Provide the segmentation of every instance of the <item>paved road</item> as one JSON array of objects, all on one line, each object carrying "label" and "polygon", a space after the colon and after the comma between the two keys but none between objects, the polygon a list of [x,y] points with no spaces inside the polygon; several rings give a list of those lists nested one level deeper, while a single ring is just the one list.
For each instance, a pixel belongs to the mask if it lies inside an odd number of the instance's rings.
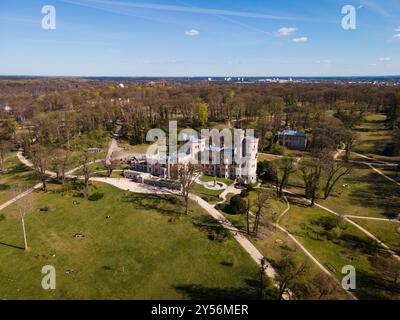
[{"label": "paved road", "polygon": [[40,183],[20,194],[6,202],[1,205],[0,206],[0,211],[8,207],[20,199],[30,194],[34,191],[42,187],[42,183]]}]

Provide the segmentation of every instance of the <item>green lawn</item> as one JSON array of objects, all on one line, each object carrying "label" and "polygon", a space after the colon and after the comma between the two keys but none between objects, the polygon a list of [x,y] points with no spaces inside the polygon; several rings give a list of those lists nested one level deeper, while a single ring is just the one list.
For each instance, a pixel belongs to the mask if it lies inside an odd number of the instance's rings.
[{"label": "green lawn", "polygon": [[[105,193],[105,197],[97,202],[72,197],[70,193],[61,193],[56,190],[44,194],[37,192],[30,196],[34,202],[34,206],[26,221],[30,251],[26,252],[18,248],[22,246],[22,234],[15,206],[10,207],[3,211],[7,219],[0,222],[0,299],[171,299],[256,298],[254,280],[257,276],[257,267],[248,255],[231,236],[223,242],[209,240],[208,233],[219,228],[218,224],[193,202],[190,206],[192,213],[187,217],[178,217],[184,206],[174,197],[129,194],[107,185],[97,184],[91,188]],[[41,289],[41,267],[48,264],[54,265],[57,271],[57,290],[50,292]],[[86,236],[80,240],[73,236],[80,231]],[[42,213],[38,209],[46,206],[50,210]],[[76,270],[71,275],[65,272],[70,268]],[[74,200],[80,201],[80,205],[73,205]],[[108,214],[112,219],[105,219]]]},{"label": "green lawn", "polygon": [[18,185],[22,185],[25,187],[30,187],[38,183],[38,182],[33,171],[20,163],[15,153],[11,153],[6,156],[5,165],[6,173],[0,173],[0,205],[14,197],[13,186]]},{"label": "green lawn", "polygon": [[376,236],[380,240],[389,246],[393,250],[399,254],[400,254],[400,223],[392,222],[381,221],[360,219],[353,218],[352,220]]},{"label": "green lawn", "polygon": [[[300,279],[305,283],[309,283],[317,275],[321,275],[322,272],[287,235],[278,229],[270,226],[262,225],[260,232],[259,237],[248,236],[250,240],[267,259],[270,262],[274,265],[284,257],[284,256],[289,255],[293,257],[298,265],[305,263],[307,266],[306,274]],[[221,211],[235,226],[244,232],[246,232],[246,216],[244,215],[231,214]],[[270,199],[271,210],[279,215],[281,213],[287,208],[286,202]],[[330,299],[349,299],[349,297],[342,288],[337,285],[335,291],[325,298]],[[250,198],[254,199],[256,193],[252,191],[249,195]],[[311,297],[314,299],[317,297]]]},{"label": "green lawn", "polygon": [[358,298],[365,299],[400,299],[400,289],[399,285],[393,285],[386,275],[376,265],[376,259],[382,259],[386,261],[393,260],[387,253],[360,231],[354,227],[342,221],[341,227],[336,235],[331,232],[327,232],[323,227],[318,224],[319,219],[333,216],[331,214],[317,208],[311,208],[303,205],[292,203],[292,207],[286,216],[282,219],[281,224],[287,229],[323,264],[340,279],[344,276],[341,273],[342,267],[346,265],[351,265],[356,268],[357,276],[357,288],[354,292]]},{"label": "green lawn", "polygon": [[[217,177],[216,180],[218,182],[224,183],[229,186],[230,185],[234,182],[232,179],[228,179],[222,178]],[[214,182],[214,180],[215,178],[211,176],[201,176],[200,179],[203,182]]]},{"label": "green lawn", "polygon": [[[365,165],[354,165],[353,171],[340,182],[336,191],[328,200],[318,200],[319,203],[341,214],[366,216],[384,218],[392,218],[398,215],[400,211],[400,187],[389,181]],[[343,186],[347,183],[348,187]]]},{"label": "green lawn", "polygon": [[[370,114],[366,116],[365,121],[354,129],[357,135],[357,140],[354,146],[353,151],[367,155],[373,157],[377,159],[382,159],[384,149],[387,143],[391,141],[392,135],[392,131],[387,129],[385,125],[386,116],[381,114]],[[390,160],[391,158],[385,157],[386,160]]]}]

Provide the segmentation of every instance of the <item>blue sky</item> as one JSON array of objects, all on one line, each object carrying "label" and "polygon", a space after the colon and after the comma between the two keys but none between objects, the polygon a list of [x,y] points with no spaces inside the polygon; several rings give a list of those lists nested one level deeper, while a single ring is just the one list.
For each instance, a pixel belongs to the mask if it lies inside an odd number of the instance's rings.
[{"label": "blue sky", "polygon": [[[144,76],[317,76],[400,75],[400,0],[392,0],[233,0],[49,0],[0,0],[0,75]],[[349,4],[357,8],[357,30],[344,30],[341,25],[343,6]],[[41,26],[43,16],[41,12],[43,5],[53,5],[56,10],[56,30],[44,30]]]}]

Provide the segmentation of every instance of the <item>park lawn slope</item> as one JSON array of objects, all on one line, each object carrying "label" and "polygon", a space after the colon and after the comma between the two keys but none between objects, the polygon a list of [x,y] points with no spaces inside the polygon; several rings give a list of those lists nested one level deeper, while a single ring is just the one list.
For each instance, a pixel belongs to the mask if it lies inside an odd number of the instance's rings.
[{"label": "park lawn slope", "polygon": [[281,225],[290,231],[316,258],[341,280],[343,276],[341,273],[342,268],[347,265],[355,266],[357,274],[357,289],[353,292],[359,299],[400,299],[400,289],[398,285],[393,285],[390,279],[379,269],[377,261],[388,260],[393,260],[377,243],[369,238],[356,228],[342,220],[340,223],[341,227],[335,230],[327,231],[321,225],[322,219],[326,219],[334,216],[321,209],[308,207],[309,206],[299,204],[296,199],[291,199],[291,210],[282,218]]},{"label": "park lawn slope", "polygon": [[[205,299],[256,298],[254,285],[258,269],[254,262],[232,237],[222,242],[209,240],[208,234],[218,227],[218,223],[210,218],[200,207],[191,202],[191,216],[179,217],[183,207],[179,200],[173,197],[146,195],[127,193],[110,186],[96,183],[92,188],[92,192],[97,191],[105,194],[104,198],[96,202],[70,196],[68,192],[60,193],[58,187],[46,193],[36,192],[28,197],[34,204],[31,212],[26,218],[29,252],[17,248],[23,245],[21,228],[15,205],[4,210],[5,220],[0,222],[0,299]],[[45,265],[53,265],[57,271],[57,288],[54,292],[41,289],[41,268]],[[86,236],[80,239],[73,236],[80,232]],[[68,274],[67,269],[74,269],[73,273]],[[79,200],[79,206],[72,203]],[[40,212],[39,208],[49,210]]]},{"label": "park lawn slope", "polygon": [[353,221],[367,230],[387,245],[394,251],[400,256],[400,223],[396,222],[369,220],[354,218],[352,218]]}]

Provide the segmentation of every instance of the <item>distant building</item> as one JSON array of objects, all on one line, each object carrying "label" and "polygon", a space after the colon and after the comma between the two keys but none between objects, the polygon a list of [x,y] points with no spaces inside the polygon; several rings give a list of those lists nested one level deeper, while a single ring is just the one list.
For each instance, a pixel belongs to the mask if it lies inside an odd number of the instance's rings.
[{"label": "distant building", "polygon": [[92,153],[98,153],[102,152],[102,149],[97,147],[90,147],[92,148],[88,148],[87,151],[87,152]]},{"label": "distant building", "polygon": [[299,150],[303,151],[306,149],[307,145],[307,134],[298,132],[293,130],[284,130],[278,134],[278,143],[290,149]]}]

